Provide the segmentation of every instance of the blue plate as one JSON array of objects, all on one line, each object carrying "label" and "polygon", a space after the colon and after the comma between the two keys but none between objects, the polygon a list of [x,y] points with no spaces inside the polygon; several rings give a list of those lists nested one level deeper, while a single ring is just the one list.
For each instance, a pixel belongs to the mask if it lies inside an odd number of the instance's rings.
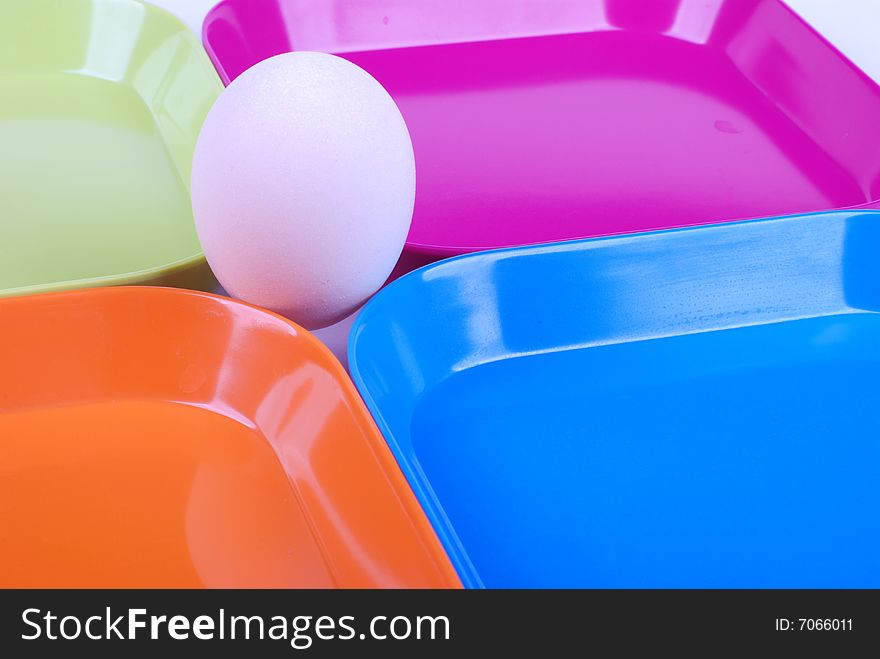
[{"label": "blue plate", "polygon": [[488,252],[445,261],[414,272],[381,291],[356,319],[348,351],[352,375],[467,587],[880,587],[880,300],[880,212],[827,213]]}]

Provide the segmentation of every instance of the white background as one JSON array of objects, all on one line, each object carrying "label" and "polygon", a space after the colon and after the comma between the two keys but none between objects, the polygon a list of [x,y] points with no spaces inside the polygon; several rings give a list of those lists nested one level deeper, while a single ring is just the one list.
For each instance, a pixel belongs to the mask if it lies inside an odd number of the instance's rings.
[{"label": "white background", "polygon": [[[880,82],[880,0],[784,0],[826,38],[875,80]],[[206,13],[216,4],[217,0],[148,0],[174,13],[190,26],[197,35],[201,36],[201,26]],[[353,316],[335,326],[314,333],[333,351],[343,364],[347,364],[346,347],[347,335],[353,321]]]}]

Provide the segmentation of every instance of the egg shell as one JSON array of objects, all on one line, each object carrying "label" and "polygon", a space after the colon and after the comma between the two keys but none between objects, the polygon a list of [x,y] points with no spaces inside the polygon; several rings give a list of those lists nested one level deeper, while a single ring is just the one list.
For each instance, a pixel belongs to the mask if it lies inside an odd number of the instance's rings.
[{"label": "egg shell", "polygon": [[192,197],[196,228],[208,262],[221,284],[231,295],[282,314],[310,329],[325,327],[349,315],[386,281],[402,250],[411,223],[415,193],[415,164],[411,140],[405,122],[392,98],[372,76],[347,60],[323,53],[297,52],[280,55],[259,63],[237,78],[218,99],[205,121],[195,151],[192,173]]}]

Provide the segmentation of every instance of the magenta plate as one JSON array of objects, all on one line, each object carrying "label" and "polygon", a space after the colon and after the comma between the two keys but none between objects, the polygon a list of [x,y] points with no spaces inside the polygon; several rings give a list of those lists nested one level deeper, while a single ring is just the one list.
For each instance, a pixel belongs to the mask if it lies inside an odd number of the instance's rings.
[{"label": "magenta plate", "polygon": [[414,220],[407,244],[410,258],[432,258],[482,249],[863,205],[880,199],[880,88],[778,0],[431,0],[412,2],[401,0],[224,0],[206,18],[203,41],[226,83],[259,60],[290,50],[316,50],[340,54],[371,72],[395,98],[410,128],[417,158],[418,190]]}]

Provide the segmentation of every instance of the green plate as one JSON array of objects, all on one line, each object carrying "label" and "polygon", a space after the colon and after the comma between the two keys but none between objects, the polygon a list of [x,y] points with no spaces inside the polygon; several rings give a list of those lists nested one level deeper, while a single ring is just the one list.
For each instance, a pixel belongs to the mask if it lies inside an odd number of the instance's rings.
[{"label": "green plate", "polygon": [[193,224],[189,185],[192,156],[202,121],[223,87],[202,46],[183,23],[164,11],[135,0],[0,0],[0,296],[103,285],[132,284],[166,284],[205,289],[213,285]]}]

